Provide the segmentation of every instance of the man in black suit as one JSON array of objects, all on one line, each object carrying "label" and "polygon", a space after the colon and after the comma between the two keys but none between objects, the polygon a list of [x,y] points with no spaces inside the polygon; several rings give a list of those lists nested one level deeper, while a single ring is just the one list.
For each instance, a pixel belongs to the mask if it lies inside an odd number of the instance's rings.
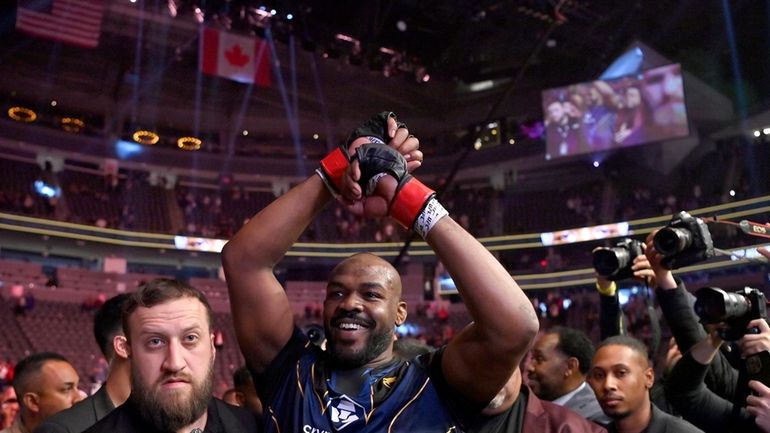
[{"label": "man in black suit", "polygon": [[258,431],[256,415],[244,409],[229,405],[212,396],[216,350],[212,328],[213,312],[207,299],[201,291],[179,281],[167,279],[155,279],[142,285],[127,299],[122,318],[125,337],[117,339],[119,347],[126,352],[131,363],[131,394],[125,402],[84,432],[91,433],[183,433],[200,432],[237,433]]},{"label": "man in black suit", "polygon": [[704,432],[686,421],[665,413],[652,403],[649,392],[654,382],[654,374],[649,362],[647,348],[640,340],[627,336],[615,336],[605,339],[596,349],[591,369],[588,375],[588,383],[592,387],[603,410],[614,422],[608,426],[609,433],[637,433],[643,431],[647,433],[702,433]]},{"label": "man in black suit", "polygon": [[540,399],[571,409],[589,420],[605,425],[612,421],[602,410],[591,387],[586,382],[586,375],[589,370],[594,351],[591,341],[582,331],[565,327],[554,327],[542,335],[536,342],[531,352],[532,356],[526,370],[529,385],[533,393]]},{"label": "man in black suit", "polygon": [[131,392],[130,381],[130,363],[121,345],[116,344],[116,339],[125,338],[122,329],[122,309],[129,294],[120,294],[106,301],[95,315],[93,332],[99,346],[110,367],[109,375],[101,388],[93,395],[83,400],[69,409],[58,413],[49,418],[36,429],[34,433],[81,433],[111,412],[116,407],[124,403]]}]

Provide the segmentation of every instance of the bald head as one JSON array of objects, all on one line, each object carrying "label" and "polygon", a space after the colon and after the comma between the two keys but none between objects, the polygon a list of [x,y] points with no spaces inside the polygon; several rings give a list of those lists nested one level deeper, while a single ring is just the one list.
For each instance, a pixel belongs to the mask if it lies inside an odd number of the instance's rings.
[{"label": "bald head", "polygon": [[360,276],[368,274],[371,275],[377,275],[381,277],[381,281],[386,282],[396,298],[400,299],[402,291],[402,286],[400,276],[396,269],[388,262],[380,257],[370,253],[357,253],[340,262],[331,272],[329,280],[332,281],[336,276],[344,274]]},{"label": "bald head", "polygon": [[324,303],[324,331],[327,338],[327,348],[335,364],[341,368],[375,367],[389,362],[393,355],[392,350],[395,327],[403,324],[407,316],[406,305],[401,299],[402,286],[400,278],[396,270],[384,260],[374,255],[365,253],[355,255],[343,261],[333,269],[326,287],[326,297]]}]

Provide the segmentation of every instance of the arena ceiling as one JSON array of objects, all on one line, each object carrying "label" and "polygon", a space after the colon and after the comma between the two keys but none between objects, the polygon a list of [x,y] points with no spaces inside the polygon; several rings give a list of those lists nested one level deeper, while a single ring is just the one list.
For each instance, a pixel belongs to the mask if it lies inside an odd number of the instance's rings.
[{"label": "arena ceiling", "polygon": [[[99,47],[92,50],[29,37],[14,31],[15,4],[0,5],[0,95],[7,101],[26,103],[42,109],[84,115],[98,124],[106,134],[121,135],[137,127],[229,136],[232,147],[266,144],[319,134],[327,147],[366,114],[386,108],[399,112],[417,132],[429,135],[461,130],[488,117],[539,118],[541,89],[594,79],[634,41],[639,39],[724,94],[748,112],[763,106],[770,93],[770,65],[765,54],[770,52],[770,19],[767,3],[750,0],[619,1],[611,0],[527,0],[505,1],[436,0],[321,1],[189,0],[105,0],[106,10]],[[239,32],[261,35],[270,26],[282,72],[270,88],[253,87],[197,73],[199,28],[196,7],[207,23]],[[276,11],[269,23],[255,19],[259,7]],[[734,27],[728,28],[724,10],[728,4]],[[480,91],[470,90],[481,82],[490,87]],[[170,3],[178,11],[175,17],[169,16]],[[243,128],[251,131],[248,138],[239,136]]]}]

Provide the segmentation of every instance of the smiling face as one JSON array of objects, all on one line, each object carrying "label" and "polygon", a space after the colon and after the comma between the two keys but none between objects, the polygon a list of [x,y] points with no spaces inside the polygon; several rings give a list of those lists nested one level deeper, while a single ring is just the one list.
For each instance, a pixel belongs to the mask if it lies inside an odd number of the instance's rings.
[{"label": "smiling face", "polygon": [[200,301],[192,297],[184,296],[149,308],[139,307],[128,318],[132,375],[132,398],[151,423],[163,431],[175,431],[194,422],[205,413],[211,394],[215,350],[206,309]]},{"label": "smiling face", "polygon": [[653,371],[649,366],[647,359],[631,348],[626,346],[613,344],[604,346],[597,350],[593,359],[593,364],[588,376],[588,383],[592,387],[601,406],[606,415],[616,419],[624,418],[637,412],[650,405],[649,392],[654,380]]},{"label": "smiling face", "polygon": [[334,269],[327,285],[324,307],[324,324],[328,348],[335,363],[341,368],[354,368],[364,366],[374,366],[389,361],[392,357],[392,347],[394,327],[403,323],[406,317],[406,304],[400,300],[401,290],[400,278],[392,266],[378,257],[370,254],[358,254],[342,262]]}]

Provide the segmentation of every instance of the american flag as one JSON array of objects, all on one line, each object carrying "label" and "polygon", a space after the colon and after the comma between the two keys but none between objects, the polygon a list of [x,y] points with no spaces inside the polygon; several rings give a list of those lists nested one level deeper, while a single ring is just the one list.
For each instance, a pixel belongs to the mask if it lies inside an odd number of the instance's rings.
[{"label": "american flag", "polygon": [[18,0],[16,29],[32,36],[52,39],[75,45],[91,48],[98,46],[104,7],[104,0]]}]

